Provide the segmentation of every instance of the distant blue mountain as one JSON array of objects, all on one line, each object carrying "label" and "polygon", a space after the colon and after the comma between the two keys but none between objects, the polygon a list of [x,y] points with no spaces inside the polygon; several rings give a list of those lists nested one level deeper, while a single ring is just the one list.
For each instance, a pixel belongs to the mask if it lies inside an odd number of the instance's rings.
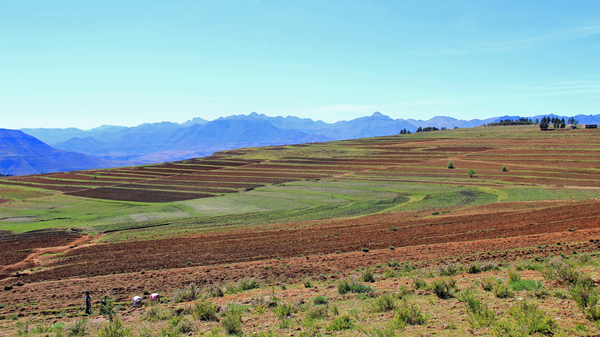
[{"label": "distant blue mountain", "polygon": [[121,166],[125,163],[116,163],[80,153],[70,152],[59,150],[52,147],[36,138],[18,130],[0,129],[0,173],[4,174],[17,175],[36,174],[63,171],[79,170],[97,168],[104,168],[117,166]]},{"label": "distant blue mountain", "polygon": [[[206,156],[218,151],[243,147],[270,145],[276,145],[394,135],[405,129],[414,133],[418,127],[457,128],[474,127],[507,119],[516,120],[523,116],[503,116],[484,119],[462,120],[444,116],[437,116],[427,120],[407,119],[393,119],[379,112],[352,120],[333,123],[291,116],[284,117],[280,116],[272,117],[254,112],[246,115],[241,114],[223,117],[210,121],[197,117],[180,124],[168,122],[142,124],[135,127],[128,127],[104,125],[90,130],[82,130],[73,128],[61,129],[21,129],[25,132],[61,150],[88,154],[112,161],[126,161],[137,164],[154,163]],[[574,118],[581,124],[600,124],[600,115],[578,115]],[[538,115],[526,118],[541,119],[544,115]],[[568,118],[568,116],[553,116],[552,117]]]}]

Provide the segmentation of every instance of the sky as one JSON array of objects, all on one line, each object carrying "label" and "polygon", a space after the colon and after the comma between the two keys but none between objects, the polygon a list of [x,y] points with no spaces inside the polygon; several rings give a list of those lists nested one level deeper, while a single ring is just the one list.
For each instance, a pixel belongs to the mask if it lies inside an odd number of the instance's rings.
[{"label": "sky", "polygon": [[417,1],[288,1],[228,0],[206,1],[54,1],[3,1],[0,12],[0,128],[93,128],[104,124],[129,126],[166,121],[182,123],[197,116],[209,120],[224,116],[255,112],[273,116],[295,116],[330,122],[358,118],[378,111],[395,119],[426,119],[436,116],[470,119],[509,115],[532,116],[541,114],[576,115],[600,114],[600,1],[421,0]]}]

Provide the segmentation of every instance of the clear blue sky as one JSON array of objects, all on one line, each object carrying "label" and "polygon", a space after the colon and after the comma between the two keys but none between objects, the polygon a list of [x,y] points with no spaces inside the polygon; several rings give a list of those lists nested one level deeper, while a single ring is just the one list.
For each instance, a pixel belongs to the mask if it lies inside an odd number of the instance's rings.
[{"label": "clear blue sky", "polygon": [[600,114],[600,1],[485,1],[481,0],[465,1],[236,1],[49,1],[3,1],[0,11],[0,128],[46,127],[77,127],[86,129],[105,124],[132,126],[147,122],[183,122],[196,116],[211,120],[221,116],[256,112],[274,116],[292,115],[328,121],[347,120],[379,111],[393,118],[427,119],[437,115],[468,119],[507,115],[527,116],[552,113],[566,115]]}]

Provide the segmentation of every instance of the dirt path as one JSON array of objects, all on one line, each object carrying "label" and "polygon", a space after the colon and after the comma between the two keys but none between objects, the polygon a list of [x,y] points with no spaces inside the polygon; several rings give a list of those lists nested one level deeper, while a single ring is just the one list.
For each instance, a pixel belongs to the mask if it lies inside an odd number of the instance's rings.
[{"label": "dirt path", "polygon": [[21,261],[4,267],[0,270],[0,279],[10,277],[10,273],[32,268],[40,265],[42,261],[46,260],[52,257],[56,254],[61,254],[86,243],[92,240],[92,236],[88,235],[84,235],[63,246],[39,248],[34,248],[31,254]]}]

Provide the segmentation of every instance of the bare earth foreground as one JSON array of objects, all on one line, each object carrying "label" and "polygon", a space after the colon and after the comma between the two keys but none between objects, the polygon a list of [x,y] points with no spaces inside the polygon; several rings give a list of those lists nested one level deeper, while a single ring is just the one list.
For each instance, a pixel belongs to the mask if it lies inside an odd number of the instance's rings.
[{"label": "bare earth foreground", "polygon": [[[203,218],[185,217],[178,219],[118,222],[86,225],[83,219],[74,226],[53,217],[54,226],[36,227],[31,231],[0,231],[0,334],[14,335],[24,322],[68,322],[81,314],[84,291],[91,290],[95,302],[105,294],[124,304],[123,319],[134,328],[145,313],[129,309],[131,297],[156,290],[167,298],[192,283],[202,287],[231,284],[246,279],[257,279],[266,287],[276,287],[280,298],[306,299],[321,293],[334,299],[336,282],[371,268],[376,271],[376,290],[396,292],[399,284],[406,284],[416,296],[420,294],[412,279],[386,273],[382,266],[409,265],[415,269],[432,270],[442,265],[482,263],[511,263],[534,258],[540,260],[585,253],[596,256],[600,243],[600,179],[600,132],[587,130],[541,132],[536,127],[499,127],[445,131],[320,144],[228,151],[206,159],[135,168],[51,174],[0,179],[0,213],[16,212],[0,219],[0,223],[17,227],[44,224],[14,210],[31,194],[44,192],[44,198],[66,198],[75,204],[78,200],[144,207],[140,202],[181,203],[187,200],[220,198],[252,192],[271,194],[289,184],[320,184],[313,208],[320,212],[307,214],[304,208],[244,213]],[[252,317],[244,321],[246,332],[274,330],[274,334],[297,335],[306,332],[353,335],[379,335],[356,328],[326,331],[325,326],[298,324],[291,329],[275,319]],[[368,207],[357,209],[365,201],[346,192],[343,207],[323,210],[324,202],[338,199],[342,189],[353,184],[368,192],[370,184],[395,185],[390,201],[377,205],[378,196],[369,195]],[[494,334],[493,326],[452,330],[432,313],[435,324],[420,330],[396,328],[399,334]],[[570,306],[565,331],[582,336],[597,333],[595,323],[574,314],[576,303],[566,297],[560,303]],[[241,293],[214,299],[216,304],[238,303],[248,304],[252,296]],[[365,325],[383,326],[392,316],[372,314]],[[411,194],[402,190],[403,184],[439,189],[419,196],[417,187]],[[220,326],[216,322],[198,323],[192,334],[203,333]],[[94,314],[89,323],[101,328],[107,322]],[[361,299],[340,297],[338,306],[344,311],[344,303]],[[317,288],[295,286],[312,279]],[[292,190],[300,198],[306,198],[307,190]],[[465,271],[458,284],[467,284],[468,275]],[[474,169],[476,173],[470,178],[466,169]],[[572,330],[581,323],[584,330]],[[376,193],[392,193],[384,188]],[[457,325],[468,327],[464,319]],[[456,168],[447,168],[450,160]]]}]

